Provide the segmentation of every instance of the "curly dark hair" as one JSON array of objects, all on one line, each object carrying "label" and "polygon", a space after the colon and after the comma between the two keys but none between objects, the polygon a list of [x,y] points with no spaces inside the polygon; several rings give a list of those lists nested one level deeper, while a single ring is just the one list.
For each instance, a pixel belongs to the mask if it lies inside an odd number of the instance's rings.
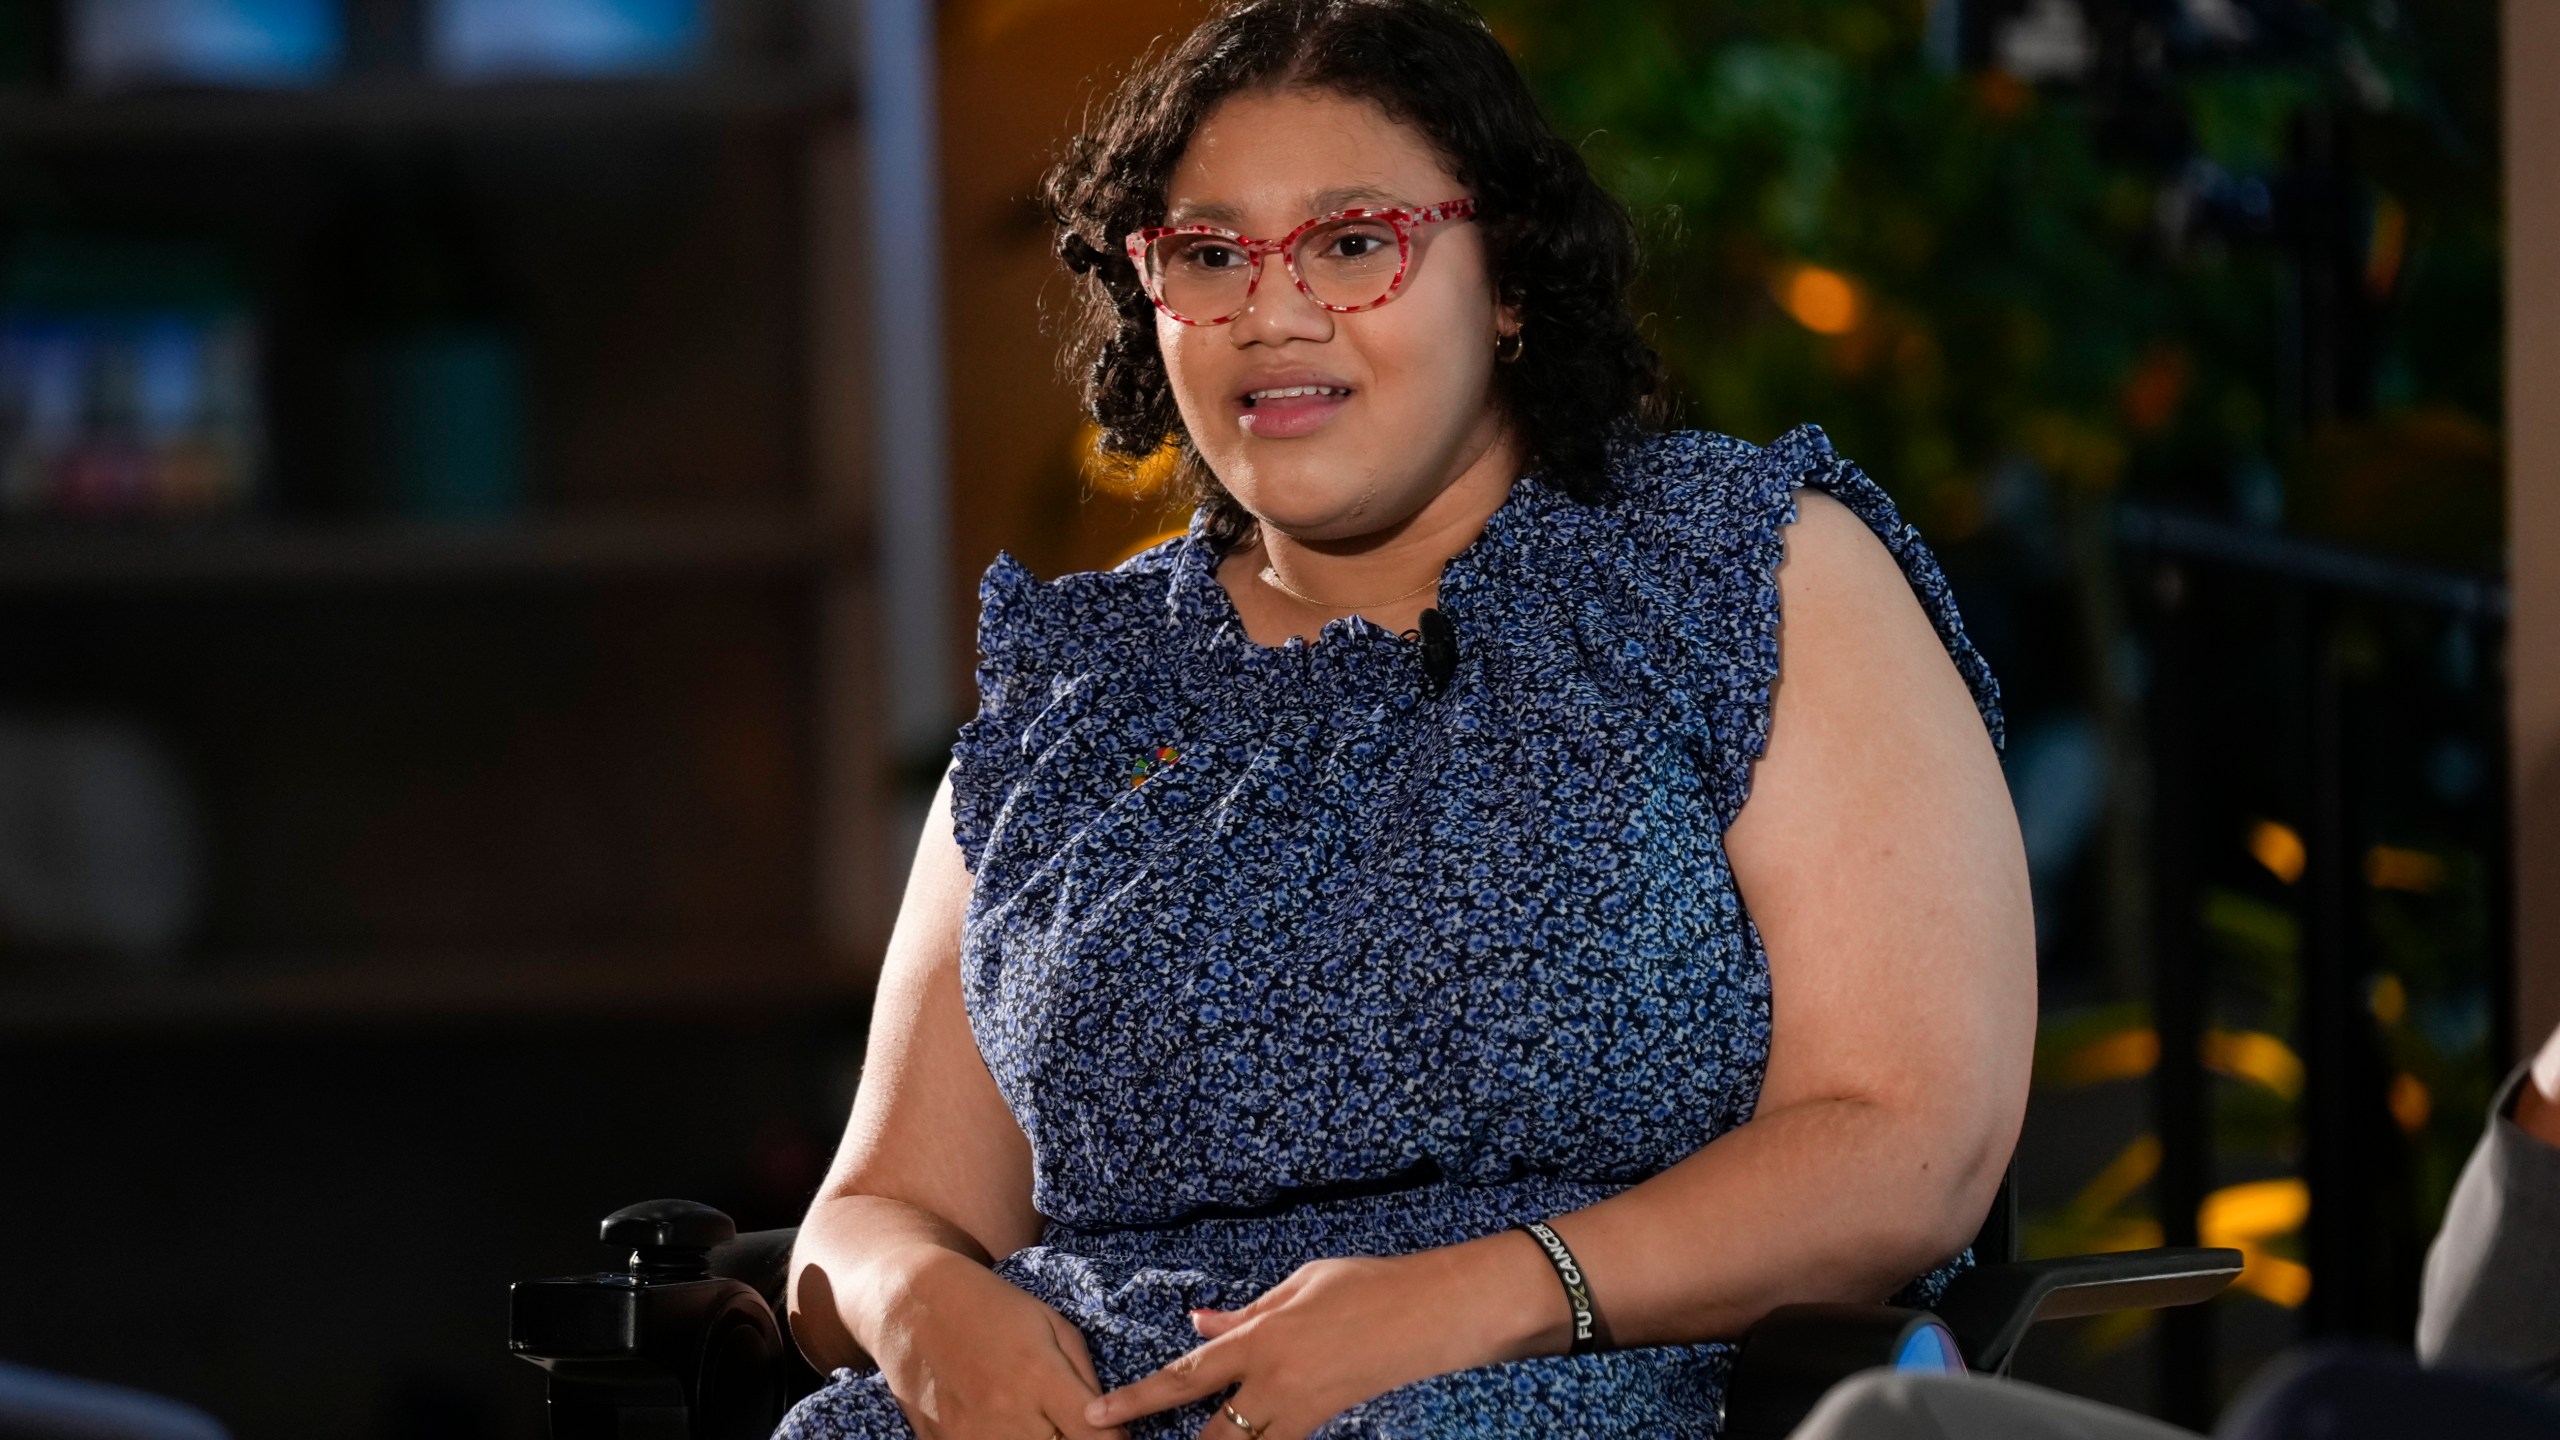
[{"label": "curly dark hair", "polygon": [[1496,395],[1542,477],[1580,501],[1604,498],[1614,449],[1664,418],[1662,365],[1640,334],[1626,296],[1639,259],[1628,211],[1594,179],[1579,152],[1550,127],[1511,60],[1482,18],[1457,0],[1244,0],[1224,7],[1171,47],[1141,61],[1043,179],[1042,197],[1058,229],[1057,254],[1082,280],[1064,362],[1082,375],[1083,398],[1107,453],[1135,461],[1170,441],[1181,449],[1180,481],[1210,512],[1210,535],[1224,548],[1248,534],[1253,521],[1201,462],[1182,426],[1157,342],[1152,307],[1119,237],[1163,219],[1171,177],[1197,126],[1221,101],[1246,90],[1305,87],[1369,101],[1422,134],[1476,200],[1500,300],[1520,311],[1526,345],[1517,361],[1496,367]]}]

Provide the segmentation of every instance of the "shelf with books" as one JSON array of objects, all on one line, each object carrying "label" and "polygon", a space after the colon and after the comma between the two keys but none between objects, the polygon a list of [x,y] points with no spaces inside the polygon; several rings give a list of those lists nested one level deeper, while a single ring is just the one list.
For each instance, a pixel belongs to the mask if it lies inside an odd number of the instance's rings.
[{"label": "shelf with books", "polygon": [[752,1016],[796,1009],[853,1009],[865,995],[856,977],[826,969],[813,941],[649,953],[439,953],[283,958],[209,958],[163,973],[0,972],[0,1035],[26,1037],[145,1029],[205,1031],[526,1020],[575,1015]]},{"label": "shelf with books", "polygon": [[24,87],[0,88],[0,146],[174,146],[434,135],[501,135],[530,130],[616,129],[852,116],[855,92],[842,73],[812,69],[719,72],[644,78],[512,80],[464,83],[409,79],[358,80],[304,89],[192,89],[91,96]]},{"label": "shelf with books", "polygon": [[[104,1030],[176,1016],[506,1011],[521,985],[565,1009],[716,990],[681,971],[596,962],[664,935],[798,936],[839,966],[878,951],[902,880],[896,769],[881,741],[862,290],[862,133],[848,68],[856,12],[827,0],[721,0],[682,51],[619,72],[470,68],[413,33],[399,56],[349,41],[314,83],[257,90],[98,75],[68,49],[0,91],[0,153],[26,172],[0,254],[0,765],[52,767],[41,795],[0,798],[0,855],[58,852],[58,828],[110,811],[154,837],[165,875],[129,875],[130,838],[101,821],[82,831],[86,868],[30,896],[0,894],[0,1010]],[[159,950],[390,957],[287,977],[190,965],[159,979],[63,988],[10,978],[25,945],[111,943],[154,896]],[[403,956],[553,945],[559,962],[402,981]],[[469,0],[493,24],[542,7],[517,0]],[[784,993],[803,981],[755,972],[749,991]],[[68,894],[76,923],[35,911]]]},{"label": "shelf with books", "polygon": [[605,513],[484,523],[453,523],[405,520],[272,522],[233,518],[180,524],[39,522],[0,527],[0,596],[92,590],[200,592],[204,587],[324,587],[439,584],[549,579],[835,573],[862,563],[870,550],[860,535],[829,531],[809,517],[781,506]]}]

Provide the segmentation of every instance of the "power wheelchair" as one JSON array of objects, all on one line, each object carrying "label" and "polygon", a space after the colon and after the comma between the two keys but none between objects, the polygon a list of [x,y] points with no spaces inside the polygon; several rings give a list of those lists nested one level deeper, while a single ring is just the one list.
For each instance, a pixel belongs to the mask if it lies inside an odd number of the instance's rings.
[{"label": "power wheelchair", "polygon": [[[660,1200],[627,1207],[603,1219],[600,1240],[629,1256],[621,1271],[519,1282],[513,1287],[509,1350],[546,1370],[552,1440],[765,1440],[789,1403],[821,1383],[779,1324],[795,1229],[738,1234],[728,1215],[691,1201]],[[2176,1247],[2038,1260],[2017,1259],[2014,1196],[2007,1178],[1972,1248],[1978,1264],[1955,1279],[1932,1311],[1863,1304],[1798,1304],[1775,1309],[1744,1334],[1727,1383],[1726,1440],[1782,1440],[1838,1381],[1873,1367],[2005,1374],[2025,1331],[2039,1321],[2199,1303],[2238,1277],[2243,1257],[2231,1249]]]}]

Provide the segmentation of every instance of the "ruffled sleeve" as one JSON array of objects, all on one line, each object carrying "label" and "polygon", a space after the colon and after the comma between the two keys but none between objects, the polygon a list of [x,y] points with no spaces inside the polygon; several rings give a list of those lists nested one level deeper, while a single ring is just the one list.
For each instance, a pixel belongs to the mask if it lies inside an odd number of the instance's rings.
[{"label": "ruffled sleeve", "polygon": [[[1821,428],[1806,424],[1786,434],[1762,452],[1764,463],[1776,469],[1787,485],[1785,521],[1794,519],[1793,490],[1810,486],[1831,495],[1866,523],[1897,562],[1969,690],[1996,750],[2005,747],[2005,726],[1998,685],[1988,665],[1965,632],[1951,586],[1917,529],[1905,521],[1886,492],[1855,464],[1837,455]],[[1765,744],[1765,694],[1760,744]],[[1776,613],[1773,601],[1770,620],[1774,628]],[[1774,561],[1770,585],[1774,595]]]},{"label": "ruffled sleeve", "polygon": [[1762,449],[1714,436],[1666,436],[1637,462],[1628,518],[1639,552],[1636,608],[1645,614],[1636,646],[1646,689],[1701,742],[1718,829],[1730,827],[1749,797],[1752,769],[1766,750],[1780,660],[1778,571],[1785,555],[1784,529],[1797,518],[1796,492],[1810,486],[1834,497],[1871,528],[1897,562],[1971,693],[1996,748],[2005,740],[1997,684],[1963,628],[1949,585],[1935,558],[1879,485],[1835,451],[1820,428],[1807,424]]},{"label": "ruffled sleeve", "polygon": [[1023,739],[1030,722],[1044,706],[1057,658],[1051,653],[1045,615],[1046,588],[1011,554],[1000,552],[979,584],[979,711],[961,727],[952,749],[952,814],[955,836],[970,872],[977,873],[987,844],[1001,823],[1025,762]]}]

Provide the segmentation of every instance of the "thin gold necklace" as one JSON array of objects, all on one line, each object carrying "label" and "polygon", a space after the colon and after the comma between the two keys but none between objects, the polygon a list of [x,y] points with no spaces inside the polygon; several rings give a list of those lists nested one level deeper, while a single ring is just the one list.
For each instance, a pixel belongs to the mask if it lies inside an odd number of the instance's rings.
[{"label": "thin gold necklace", "polygon": [[1269,563],[1259,571],[1259,578],[1265,583],[1314,608],[1345,612],[1359,611],[1395,603],[1435,586],[1442,577],[1437,573],[1420,584],[1398,595],[1379,600],[1354,604],[1334,604],[1306,594],[1287,583]]}]

